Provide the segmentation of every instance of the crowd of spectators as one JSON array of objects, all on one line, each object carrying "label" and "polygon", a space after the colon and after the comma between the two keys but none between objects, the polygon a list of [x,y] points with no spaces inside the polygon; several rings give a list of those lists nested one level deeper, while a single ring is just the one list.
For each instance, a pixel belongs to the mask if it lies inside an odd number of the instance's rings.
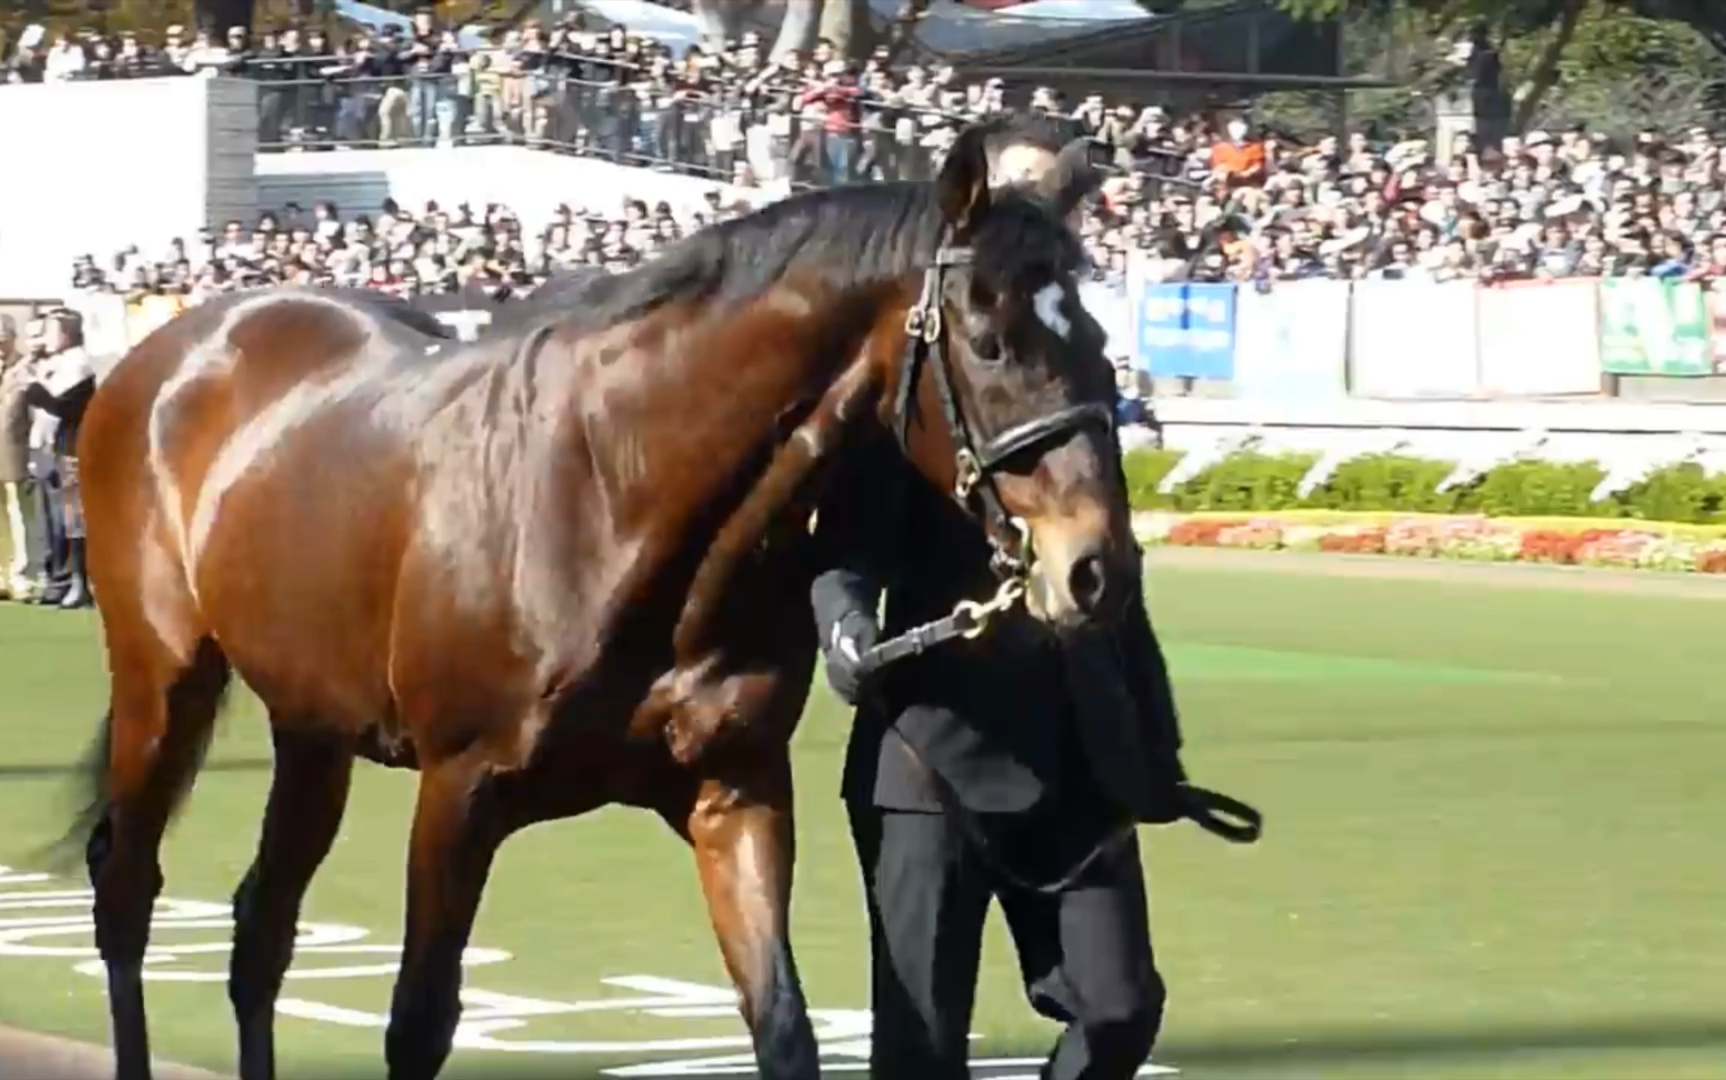
[{"label": "crowd of spectators", "polygon": [[[86,42],[70,34],[13,60],[12,79],[102,77],[214,69],[259,77],[264,142],[307,149],[362,144],[422,144],[505,138],[729,179],[736,188],[784,190],[797,186],[928,176],[962,124],[1010,107],[1057,114],[1100,143],[1116,168],[1082,226],[1100,277],[1118,279],[1137,256],[1151,275],[1263,283],[1312,277],[1499,281],[1588,275],[1712,279],[1726,273],[1726,141],[1704,129],[1615,140],[1580,126],[1475,145],[1465,135],[1442,149],[1427,139],[1383,140],[1363,133],[1302,143],[1252,126],[1245,117],[1172,116],[1156,105],[1068,99],[1051,86],[1012,96],[999,80],[965,82],[950,67],[892,69],[879,52],[854,68],[822,41],[809,55],[775,63],[753,34],[710,53],[692,47],[683,58],[620,27],[591,32],[575,18],[548,29],[535,22],[493,32],[474,50],[422,9],[408,33],[363,34],[334,44],[315,31],[266,32],[254,48],[242,30],[229,31],[225,46],[171,27],[163,41]],[[325,207],[301,221],[291,208],[153,253],[128,252],[104,267],[88,260],[78,269],[81,283],[192,294],[276,281],[329,281],[409,292],[460,288],[474,280],[529,286],[559,264],[632,265],[682,233],[728,212],[715,198],[706,211],[680,216],[667,206],[565,208],[551,221],[523,222],[503,207],[387,208],[371,220]]]},{"label": "crowd of spectators", "polygon": [[524,293],[561,267],[596,266],[615,271],[634,267],[689,231],[738,212],[715,188],[699,210],[632,200],[610,214],[565,205],[544,222],[525,222],[510,208],[499,204],[407,207],[388,199],[374,212],[345,213],[332,202],[317,203],[308,214],[297,204],[262,214],[255,222],[229,221],[190,240],[175,239],[161,252],[128,247],[104,265],[82,257],[72,270],[75,288],[122,292],[133,298],[149,295],[184,296],[191,304],[225,291],[282,283],[372,288],[404,297],[470,291]]}]

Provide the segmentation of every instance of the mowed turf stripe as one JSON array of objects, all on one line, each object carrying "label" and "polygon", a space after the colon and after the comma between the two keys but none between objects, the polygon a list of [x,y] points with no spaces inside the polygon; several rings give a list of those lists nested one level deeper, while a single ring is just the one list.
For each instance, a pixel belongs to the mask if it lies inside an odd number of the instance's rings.
[{"label": "mowed turf stripe", "polygon": [[1554,683],[1563,681],[1554,674],[1450,665],[1442,663],[1210,644],[1178,643],[1165,646],[1173,678],[1182,680],[1319,682],[1323,683],[1382,682],[1457,685],[1505,683]]}]

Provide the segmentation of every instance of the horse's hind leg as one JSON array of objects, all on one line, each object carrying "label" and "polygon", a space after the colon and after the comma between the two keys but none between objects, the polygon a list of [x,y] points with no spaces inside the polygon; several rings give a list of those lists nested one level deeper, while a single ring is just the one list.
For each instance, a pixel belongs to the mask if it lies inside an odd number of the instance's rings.
[{"label": "horse's hind leg", "polygon": [[761,1080],[808,1080],[819,1076],[819,1055],[789,940],[789,908],[795,845],[790,764],[787,749],[760,750],[766,759],[727,767],[701,781],[683,823],[667,811],[664,816],[694,845],[700,879],[726,966],[743,999],[744,1015],[752,1033]]},{"label": "horse's hind leg", "polygon": [[257,855],[234,896],[234,946],[230,967],[229,994],[239,1030],[239,1072],[242,1080],[268,1080],[275,1072],[273,1033],[275,1004],[292,955],[298,915],[306,888],[337,836],[349,792],[354,752],[344,739],[272,716],[274,772]]},{"label": "horse's hind leg", "polygon": [[228,678],[228,665],[213,642],[204,640],[185,661],[170,660],[167,650],[154,643],[133,653],[108,636],[112,678],[111,709],[107,723],[108,757],[105,808],[85,852],[94,892],[95,937],[106,968],[117,1076],[122,1080],[146,1080],[151,1072],[142,987],[142,970],[153,906],[162,884],[159,857],[160,842],[174,808],[190,786],[201,763]]}]

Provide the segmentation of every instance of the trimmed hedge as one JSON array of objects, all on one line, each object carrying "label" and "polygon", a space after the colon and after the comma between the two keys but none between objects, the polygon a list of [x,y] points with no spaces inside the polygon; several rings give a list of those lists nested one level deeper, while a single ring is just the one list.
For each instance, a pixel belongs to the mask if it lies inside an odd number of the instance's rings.
[{"label": "trimmed hedge", "polygon": [[1514,462],[1494,469],[1470,483],[1439,494],[1436,486],[1453,471],[1454,463],[1389,454],[1367,455],[1342,463],[1321,486],[1304,499],[1297,494],[1299,482],[1317,460],[1317,455],[1241,453],[1223,460],[1164,495],[1157,488],[1184,455],[1172,450],[1135,450],[1125,456],[1130,501],[1135,510],[1267,512],[1297,509],[1488,515],[1494,517],[1572,517],[1726,525],[1726,475],[1710,475],[1694,462],[1667,466],[1601,502],[1590,502],[1590,493],[1608,473],[1599,463]]}]

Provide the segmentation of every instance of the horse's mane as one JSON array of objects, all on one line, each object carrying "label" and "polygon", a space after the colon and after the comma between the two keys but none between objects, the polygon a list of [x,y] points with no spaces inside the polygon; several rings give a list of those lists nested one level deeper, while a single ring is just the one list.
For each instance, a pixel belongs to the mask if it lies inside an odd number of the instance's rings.
[{"label": "horse's mane", "polygon": [[[414,307],[410,301],[394,295],[371,289],[342,286],[322,286],[314,290],[317,294],[338,299],[371,312],[377,318],[403,326],[419,334],[446,339],[453,337],[452,332],[433,315]],[[247,293],[231,294],[243,299]]]},{"label": "horse's mane", "polygon": [[[734,304],[759,296],[791,274],[813,277],[839,290],[889,281],[929,265],[945,226],[935,182],[915,181],[851,186],[799,193],[741,217],[713,225],[680,241],[648,263],[628,272],[583,280],[546,298],[572,301],[578,306],[558,312],[587,329],[602,329],[631,321],[673,301]],[[993,281],[1014,281],[1031,265],[1078,259],[1078,242],[1053,218],[1045,204],[1026,190],[997,191],[983,228],[970,240],[979,274]],[[991,123],[992,141],[1052,144],[1052,128],[1019,118]],[[539,312],[550,313],[537,293],[531,299]]]}]

